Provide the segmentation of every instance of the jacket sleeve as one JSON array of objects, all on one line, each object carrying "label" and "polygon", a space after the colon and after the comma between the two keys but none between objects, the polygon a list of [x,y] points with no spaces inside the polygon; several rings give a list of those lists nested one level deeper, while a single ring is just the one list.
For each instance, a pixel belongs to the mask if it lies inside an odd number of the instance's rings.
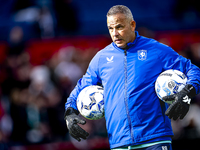
[{"label": "jacket sleeve", "polygon": [[97,53],[93,58],[90,63],[85,75],[80,79],[78,81],[76,86],[73,90],[70,95],[67,99],[67,102],[65,104],[65,110],[67,110],[67,108],[71,107],[77,110],[78,110],[77,108],[76,101],[79,94],[81,90],[88,86],[93,85],[97,85],[97,83],[101,83],[101,81],[99,77],[98,68],[99,57],[99,53]]},{"label": "jacket sleeve", "polygon": [[196,90],[196,94],[198,94],[200,91],[200,69],[198,67],[191,63],[192,62],[188,59],[187,59],[180,55],[171,48],[165,45],[160,44],[162,45],[158,46],[159,50],[159,56],[161,63],[162,61],[163,70],[174,69],[178,70],[182,72],[187,76],[188,80],[187,79],[187,84],[190,84],[194,86]]}]

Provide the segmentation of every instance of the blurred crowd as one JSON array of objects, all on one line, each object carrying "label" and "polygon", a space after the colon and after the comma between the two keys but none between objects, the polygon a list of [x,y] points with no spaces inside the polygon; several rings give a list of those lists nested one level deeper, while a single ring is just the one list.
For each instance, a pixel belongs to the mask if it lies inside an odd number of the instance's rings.
[{"label": "blurred crowd", "polygon": [[[31,63],[31,57],[27,43],[22,40],[24,32],[22,30],[20,26],[15,26],[10,32],[9,41],[7,44],[6,57],[0,66],[0,94],[1,98],[0,105],[0,143],[6,143],[11,146],[16,145],[24,145],[38,143],[46,143],[60,141],[67,141],[71,140],[76,146],[82,146],[80,143],[77,145],[75,141],[69,136],[64,118],[64,106],[67,98],[79,79],[84,74],[91,59],[100,48],[98,47],[90,47],[83,50],[71,44],[62,46],[57,50],[53,54],[48,60],[43,61],[43,63],[35,65],[36,64]],[[87,121],[87,125],[83,126],[90,134],[90,138],[94,139],[96,137],[106,137],[105,119],[102,119],[98,121]],[[86,140],[82,144],[88,145]],[[39,55],[36,51],[36,55]]]}]

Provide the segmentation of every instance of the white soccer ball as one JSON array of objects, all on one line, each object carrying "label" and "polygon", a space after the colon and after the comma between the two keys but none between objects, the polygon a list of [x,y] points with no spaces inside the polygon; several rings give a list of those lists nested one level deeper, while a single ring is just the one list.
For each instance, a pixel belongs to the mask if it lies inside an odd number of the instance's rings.
[{"label": "white soccer ball", "polygon": [[77,100],[77,107],[81,115],[88,119],[92,120],[96,120],[104,117],[104,98],[103,91],[104,91],[103,87],[95,85],[94,85],[84,88],[79,94]]},{"label": "white soccer ball", "polygon": [[[172,69],[168,70],[167,70],[161,73],[158,77],[155,84],[155,90],[158,97],[162,100],[162,99],[164,96],[168,96],[176,93],[181,91],[185,86],[187,81],[187,76],[186,78],[185,74],[180,71]],[[170,104],[174,101],[167,101],[165,102]]]}]

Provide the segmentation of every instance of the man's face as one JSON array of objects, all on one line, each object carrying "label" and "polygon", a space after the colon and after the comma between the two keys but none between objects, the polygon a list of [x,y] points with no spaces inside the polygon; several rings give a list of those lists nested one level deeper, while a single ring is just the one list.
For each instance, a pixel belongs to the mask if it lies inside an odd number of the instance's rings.
[{"label": "man's face", "polygon": [[107,24],[109,31],[110,34],[113,41],[118,47],[122,48],[126,48],[127,44],[127,43],[132,42],[135,40],[135,30],[136,24],[134,20],[130,21],[130,20],[126,18],[124,14],[118,13],[119,14],[112,15],[107,17]]}]

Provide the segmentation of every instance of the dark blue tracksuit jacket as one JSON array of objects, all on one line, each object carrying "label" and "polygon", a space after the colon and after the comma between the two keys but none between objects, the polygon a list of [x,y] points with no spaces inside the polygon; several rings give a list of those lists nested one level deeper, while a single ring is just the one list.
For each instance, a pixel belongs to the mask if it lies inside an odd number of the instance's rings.
[{"label": "dark blue tracksuit jacket", "polygon": [[170,140],[173,135],[170,119],[164,114],[168,106],[168,105],[160,101],[155,92],[155,82],[160,73],[169,69],[176,69],[186,74],[188,79],[187,83],[193,85],[198,93],[200,89],[200,69],[194,65],[187,59],[181,56],[168,46],[160,43],[153,39],[151,39],[141,36],[136,32],[136,38],[133,43],[128,43],[128,48],[125,50],[119,48],[113,43],[112,43],[96,54],[90,63],[86,73],[78,82],[68,99],[65,105],[65,109],[72,107],[77,110],[76,100],[79,93],[84,87],[97,84],[98,82],[102,84],[104,88],[105,115],[107,131],[110,145],[110,148],[113,148],[130,145],[135,145],[165,140]]}]

